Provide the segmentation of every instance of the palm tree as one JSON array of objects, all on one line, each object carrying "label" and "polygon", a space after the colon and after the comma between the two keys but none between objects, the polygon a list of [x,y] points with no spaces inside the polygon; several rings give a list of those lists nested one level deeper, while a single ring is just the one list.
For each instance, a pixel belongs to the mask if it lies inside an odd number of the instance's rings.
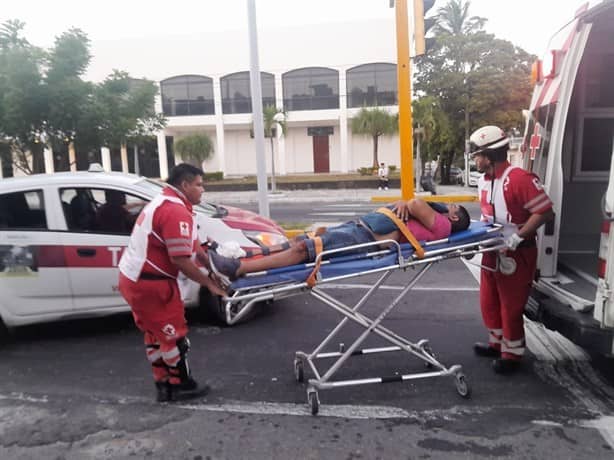
[{"label": "palm tree", "polygon": [[204,133],[199,133],[186,136],[179,139],[174,142],[174,150],[179,154],[183,161],[190,163],[201,168],[202,162],[210,158],[214,151],[213,143],[210,137]]},{"label": "palm tree", "polygon": [[469,17],[470,0],[450,0],[447,4],[439,9],[437,16],[437,22],[434,29],[435,35],[469,35],[481,29],[486,22],[485,18],[475,16]]},{"label": "palm tree", "polygon": [[351,127],[352,133],[371,137],[373,141],[373,168],[377,168],[379,164],[378,155],[378,140],[381,135],[385,135],[392,134],[398,131],[398,117],[390,114],[384,110],[379,108],[368,109],[362,108],[356,117],[352,118]]},{"label": "palm tree", "polygon": [[263,108],[263,116],[264,136],[270,138],[271,154],[271,192],[276,193],[275,176],[274,136],[276,136],[276,130],[277,128],[281,129],[282,135],[286,135],[286,122],[287,114],[283,109],[278,109],[272,105],[268,105]]}]

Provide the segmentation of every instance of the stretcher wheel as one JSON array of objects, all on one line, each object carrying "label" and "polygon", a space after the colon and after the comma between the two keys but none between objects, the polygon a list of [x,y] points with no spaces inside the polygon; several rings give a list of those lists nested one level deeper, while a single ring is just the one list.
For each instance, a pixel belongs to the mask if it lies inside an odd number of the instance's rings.
[{"label": "stretcher wheel", "polygon": [[457,392],[464,398],[469,398],[471,394],[471,389],[467,381],[466,376],[462,373],[457,373],[455,376],[455,381]]},{"label": "stretcher wheel", "polygon": [[311,413],[313,415],[317,415],[319,411],[319,406],[320,404],[317,391],[311,391],[309,392],[308,393],[308,403],[310,407]]},{"label": "stretcher wheel", "polygon": [[304,368],[303,361],[297,358],[294,361],[294,373],[296,381],[300,383],[304,382]]}]

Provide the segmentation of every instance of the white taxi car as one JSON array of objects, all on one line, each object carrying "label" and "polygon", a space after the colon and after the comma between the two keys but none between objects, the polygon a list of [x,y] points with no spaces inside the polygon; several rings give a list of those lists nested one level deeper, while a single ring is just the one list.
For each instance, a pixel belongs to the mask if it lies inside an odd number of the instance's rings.
[{"label": "white taxi car", "polygon": [[[44,174],[0,180],[0,329],[41,322],[111,314],[129,310],[118,290],[118,263],[123,250],[127,245],[134,219],[130,222],[122,222],[109,213],[102,212],[108,200],[120,201],[135,218],[145,204],[161,191],[162,184],[143,177],[118,173],[90,172]],[[194,207],[201,240],[205,242],[207,237],[219,242],[233,241],[245,248],[276,244],[287,241],[279,225],[248,211],[204,203]],[[187,306],[199,306],[216,314],[219,302],[197,284],[189,282],[183,295]]]}]

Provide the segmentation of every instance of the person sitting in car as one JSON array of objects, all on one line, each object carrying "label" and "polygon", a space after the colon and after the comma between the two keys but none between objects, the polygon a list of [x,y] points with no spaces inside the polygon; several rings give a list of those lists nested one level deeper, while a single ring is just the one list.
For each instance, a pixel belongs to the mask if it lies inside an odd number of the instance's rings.
[{"label": "person sitting in car", "polygon": [[98,208],[96,214],[96,227],[99,231],[114,233],[130,233],[135,220],[126,208],[126,198],[123,192],[115,190],[105,190],[105,203]]}]

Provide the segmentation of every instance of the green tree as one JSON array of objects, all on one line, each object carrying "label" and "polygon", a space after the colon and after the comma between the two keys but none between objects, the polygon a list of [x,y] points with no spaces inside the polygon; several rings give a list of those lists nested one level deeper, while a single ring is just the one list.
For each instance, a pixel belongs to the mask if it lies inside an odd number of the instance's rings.
[{"label": "green tree", "polygon": [[[46,93],[48,110],[46,115],[47,125],[47,130],[54,152],[59,151],[65,155],[67,150],[74,152],[74,145],[77,134],[83,132],[84,139],[92,135],[86,131],[96,130],[96,125],[84,125],[83,121],[90,119],[86,115],[89,110],[93,88],[92,84],[83,80],[82,77],[90,62],[89,40],[85,33],[78,29],[71,29],[56,38],[54,46],[48,53],[48,68],[46,74],[44,89]],[[64,165],[68,169],[68,161]]]},{"label": "green tree", "polygon": [[393,134],[398,131],[398,117],[390,114],[386,111],[379,108],[371,108],[373,109],[362,108],[356,116],[352,118],[351,125],[352,133],[371,137],[373,142],[373,168],[377,168],[379,164],[378,153],[378,141],[380,136]]},{"label": "green tree", "polygon": [[199,133],[186,136],[175,140],[174,145],[174,150],[179,154],[183,161],[190,163],[201,168],[202,162],[210,158],[214,151],[213,143],[210,137],[204,133]]},{"label": "green tree", "polygon": [[98,134],[101,144],[111,148],[120,148],[123,155],[127,155],[126,150],[128,142],[137,142],[145,136],[149,136],[164,127],[166,121],[163,115],[155,112],[154,99],[158,91],[157,85],[151,81],[143,79],[134,79],[126,72],[116,70],[100,84],[95,87],[93,96],[95,112],[92,117],[97,120]]},{"label": "green tree", "polygon": [[16,167],[28,174],[43,171],[43,140],[45,140],[45,125],[46,101],[42,87],[43,79],[42,66],[43,68],[44,51],[31,45],[22,35],[24,23],[16,20],[10,20],[0,25],[0,143],[4,144],[2,149],[5,153],[4,158],[11,157]]},{"label": "green tree", "polygon": [[486,19],[469,16],[470,1],[466,0],[450,0],[448,4],[438,10],[437,23],[433,45],[426,54],[417,60],[416,87],[419,94],[437,97],[439,107],[446,115],[450,131],[445,135],[452,137],[452,142],[444,142],[438,146],[441,159],[442,182],[447,183],[449,179],[449,170],[456,156],[464,151],[465,140],[471,131],[482,124],[497,124],[507,130],[521,127],[521,109],[528,105],[530,96],[530,67],[533,57],[521,49],[504,40],[498,39],[482,30]]},{"label": "green tree", "polygon": [[271,192],[275,193],[276,189],[275,178],[274,141],[277,129],[281,130],[282,135],[286,135],[286,122],[287,114],[283,109],[278,109],[272,105],[268,105],[263,108],[263,114],[264,136],[270,139],[271,157]]}]

